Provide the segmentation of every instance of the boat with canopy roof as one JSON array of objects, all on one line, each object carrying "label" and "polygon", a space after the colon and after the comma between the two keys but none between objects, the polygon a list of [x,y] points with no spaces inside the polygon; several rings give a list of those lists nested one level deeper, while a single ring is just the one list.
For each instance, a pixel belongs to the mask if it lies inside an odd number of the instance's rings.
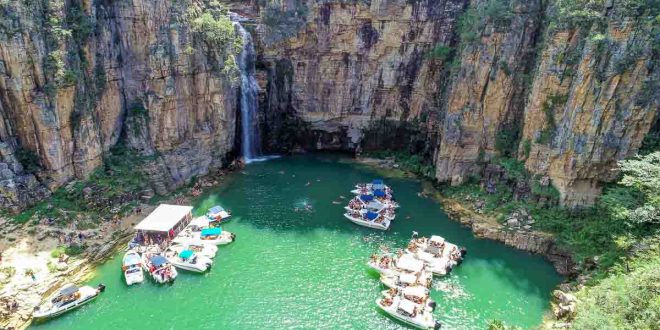
[{"label": "boat with canopy roof", "polygon": [[347,206],[343,207],[346,211],[351,212],[355,211],[358,212],[365,213],[368,211],[374,212],[384,216],[386,218],[391,221],[394,220],[396,216],[394,207],[384,203],[375,200],[373,195],[360,195],[352,199]]},{"label": "boat with canopy roof", "polygon": [[206,215],[212,223],[216,223],[218,224],[227,222],[231,216],[231,213],[223,208],[222,206],[218,205],[216,205],[209,209]]},{"label": "boat with canopy roof", "polygon": [[424,262],[415,258],[409,254],[404,254],[400,256],[396,256],[391,254],[386,254],[384,255],[373,255],[368,263],[368,267],[378,272],[382,275],[389,276],[395,276],[403,274],[413,274],[417,276],[419,280],[424,282],[428,281],[430,282],[432,278],[432,274],[426,270]]},{"label": "boat with canopy roof", "polygon": [[410,301],[417,305],[418,308],[427,308],[432,311],[436,308],[436,304],[434,300],[430,299],[430,291],[428,288],[421,286],[410,286],[403,288],[392,288],[385,290],[381,292],[384,297],[388,297],[393,298],[397,296]]},{"label": "boat with canopy roof", "polygon": [[104,285],[100,284],[95,288],[88,286],[81,286],[79,287],[74,284],[66,284],[66,285],[49,297],[40,305],[36,307],[32,315],[36,319],[46,319],[55,317],[82,306],[98,297],[105,289]]},{"label": "boat with canopy roof", "polygon": [[209,224],[209,219],[206,217],[198,217],[193,220],[183,231],[176,236],[173,242],[183,244],[190,243],[201,244],[224,245],[232,243],[235,239],[235,234],[224,230],[220,227],[211,227]]},{"label": "boat with canopy roof", "polygon": [[359,225],[370,228],[382,230],[388,230],[390,225],[390,220],[384,216],[374,212],[368,211],[364,212],[358,211],[352,211],[344,213],[345,217],[352,222]]},{"label": "boat with canopy roof", "polygon": [[138,283],[142,283],[144,279],[143,271],[141,265],[142,260],[139,254],[134,250],[128,250],[124,255],[122,261],[122,269],[125,279],[126,284],[130,286],[130,285]]},{"label": "boat with canopy roof", "polygon": [[179,251],[186,250],[191,250],[197,254],[211,259],[215,258],[218,250],[217,246],[212,244],[204,243],[187,242],[181,243],[177,242],[173,242],[169,248]]},{"label": "boat with canopy roof", "polygon": [[408,245],[406,252],[413,255],[418,259],[423,261],[427,265],[427,269],[437,275],[443,276],[450,272],[452,268],[459,264],[462,260],[465,253],[465,249],[461,248],[454,244],[448,242],[441,236],[434,235],[429,238],[423,237],[417,238],[413,238]]},{"label": "boat with canopy roof", "polygon": [[205,257],[206,256],[197,255],[194,251],[185,249],[174,249],[170,247],[165,253],[165,256],[170,263],[176,267],[182,269],[194,272],[202,273],[210,269],[213,262],[212,259]]},{"label": "boat with canopy roof", "polygon": [[397,296],[392,297],[384,297],[376,300],[376,303],[379,308],[392,317],[408,325],[421,329],[439,329],[442,325],[434,319],[431,309],[426,307],[421,307],[413,302],[404,298]]},{"label": "boat with canopy roof", "polygon": [[390,288],[402,289],[409,286],[422,286],[428,288],[430,288],[432,284],[432,277],[428,276],[424,277],[420,276],[424,273],[407,273],[403,272],[399,273],[387,275],[381,275],[380,280],[384,285]]},{"label": "boat with canopy roof", "polygon": [[173,283],[178,275],[176,269],[167,259],[167,258],[160,254],[156,254],[149,252],[145,252],[142,256],[143,261],[142,265],[144,270],[151,276],[153,280],[160,284],[167,283]]}]

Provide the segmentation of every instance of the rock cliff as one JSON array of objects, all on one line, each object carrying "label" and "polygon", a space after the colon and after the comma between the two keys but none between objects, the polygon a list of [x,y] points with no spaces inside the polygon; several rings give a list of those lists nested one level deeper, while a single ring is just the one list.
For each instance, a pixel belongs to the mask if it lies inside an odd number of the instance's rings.
[{"label": "rock cliff", "polygon": [[0,205],[16,211],[40,199],[70,180],[84,178],[101,165],[111,147],[121,142],[149,159],[145,169],[156,192],[163,193],[223,163],[234,149],[239,106],[235,67],[240,44],[227,39],[227,23],[218,21],[226,6],[252,20],[243,26],[252,34],[256,51],[256,77],[260,86],[258,124],[266,151],[321,150],[405,150],[436,166],[436,179],[458,185],[471,176],[483,174],[489,164],[503,158],[520,160],[527,170],[557,187],[562,204],[573,207],[595,202],[603,182],[614,180],[616,161],[635,153],[655,119],[658,106],[658,57],[653,20],[658,10],[636,1],[408,0],[298,0],[216,1],[94,0],[18,1],[0,0],[0,177]]},{"label": "rock cliff", "polygon": [[[211,166],[219,166],[234,146],[236,97],[237,91],[223,70],[226,55],[230,52],[225,44],[206,40],[203,30],[193,30],[190,20],[213,8],[203,2],[135,0],[131,1],[38,1],[0,1],[0,42],[0,140],[3,146],[1,167],[9,169],[2,172],[0,206],[21,208],[46,195],[45,187],[52,190],[73,179],[84,178],[103,163],[103,156],[114,145],[121,142],[153,158],[149,170],[156,190],[162,193],[179,185],[192,176],[206,173]],[[14,153],[25,153],[35,174],[27,173],[15,161]]]}]

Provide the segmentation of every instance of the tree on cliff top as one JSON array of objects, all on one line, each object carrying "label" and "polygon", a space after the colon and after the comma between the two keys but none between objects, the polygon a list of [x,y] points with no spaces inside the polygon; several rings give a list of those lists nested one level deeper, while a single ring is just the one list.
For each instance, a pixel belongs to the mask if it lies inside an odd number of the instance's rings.
[{"label": "tree on cliff top", "polygon": [[619,162],[620,169],[624,175],[619,183],[621,186],[609,190],[604,194],[601,201],[601,205],[605,206],[615,218],[626,221],[632,225],[644,224],[653,225],[660,224],[660,150],[646,155]]}]

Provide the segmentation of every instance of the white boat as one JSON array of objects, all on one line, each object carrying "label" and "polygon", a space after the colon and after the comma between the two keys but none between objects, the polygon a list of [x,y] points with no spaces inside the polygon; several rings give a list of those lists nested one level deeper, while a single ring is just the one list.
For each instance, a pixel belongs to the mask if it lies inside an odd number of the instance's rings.
[{"label": "white boat", "polygon": [[170,248],[174,249],[178,252],[181,252],[183,250],[193,250],[196,254],[212,259],[216,256],[218,249],[216,245],[205,243],[186,242],[184,243],[173,242]]},{"label": "white boat", "polygon": [[403,289],[391,288],[380,293],[385,297],[393,298],[397,296],[406,300],[413,302],[419,308],[425,308],[432,311],[436,308],[436,304],[430,297],[430,291],[428,288],[421,286],[409,286]]},{"label": "white boat", "polygon": [[352,212],[360,212],[363,214],[369,211],[376,213],[383,216],[391,221],[395,219],[395,209],[392,207],[374,200],[372,200],[367,202],[363,201],[359,196],[349,202],[349,204],[343,208],[349,213]]},{"label": "white boat", "polygon": [[427,276],[432,274],[425,271],[425,266],[424,262],[415,258],[409,254],[404,254],[398,258],[392,255],[377,256],[375,254],[368,263],[368,266],[383,275],[390,276],[398,275],[400,273],[417,274],[421,274],[421,276]]},{"label": "white boat", "polygon": [[40,306],[36,307],[32,315],[36,319],[45,319],[55,317],[74,309],[75,309],[91,301],[100,295],[105,289],[104,285],[100,284],[95,288],[88,286],[83,286],[79,287],[74,284],[67,284],[62,288],[45,300]]},{"label": "white boat", "polygon": [[421,329],[438,329],[442,326],[434,318],[431,310],[424,307],[420,307],[413,302],[398,296],[392,297],[385,297],[377,300],[376,303],[380,309],[392,317],[408,325]]},{"label": "white boat", "polygon": [[122,270],[124,274],[126,284],[130,286],[130,285],[138,283],[143,283],[144,279],[143,271],[141,267],[141,263],[142,261],[140,255],[134,250],[128,250],[125,254],[122,260]]},{"label": "white boat", "polygon": [[465,250],[454,244],[448,242],[441,236],[434,235],[429,238],[424,237],[412,239],[405,252],[413,254],[417,258],[425,262],[428,269],[437,275],[446,275],[453,267],[462,262]]},{"label": "white boat", "polygon": [[176,267],[182,269],[190,271],[195,272],[201,273],[209,270],[213,262],[211,259],[200,255],[198,255],[191,250],[182,250],[178,252],[174,249],[169,248],[165,253],[165,256],[170,263]]},{"label": "white boat", "polygon": [[220,227],[210,227],[208,217],[197,217],[180,233],[175,238],[172,242],[185,244],[186,243],[191,243],[200,244],[200,243],[216,245],[224,245],[232,243],[235,239],[236,235],[230,232],[222,230]]},{"label": "white boat", "polygon": [[231,213],[223,208],[222,206],[218,205],[215,206],[209,209],[206,215],[211,221],[216,221],[219,223],[223,223],[229,221],[230,216],[231,218]]},{"label": "white boat", "polygon": [[165,257],[160,254],[154,254],[146,253],[142,255],[143,259],[142,268],[150,275],[153,280],[160,284],[167,283],[173,283],[178,275],[175,267]]},{"label": "white boat", "polygon": [[379,214],[369,211],[363,214],[359,212],[345,213],[344,215],[347,219],[356,224],[366,227],[382,230],[387,230],[390,225],[390,220]]},{"label": "white boat", "polygon": [[432,284],[432,277],[421,277],[422,273],[412,274],[414,273],[401,273],[386,275],[381,275],[380,280],[384,285],[390,288],[402,289],[406,287],[413,286],[421,286],[425,287],[430,288]]}]

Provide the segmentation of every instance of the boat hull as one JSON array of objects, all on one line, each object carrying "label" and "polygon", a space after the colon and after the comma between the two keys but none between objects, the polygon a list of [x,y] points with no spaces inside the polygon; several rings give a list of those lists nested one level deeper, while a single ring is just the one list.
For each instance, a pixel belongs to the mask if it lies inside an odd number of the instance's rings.
[{"label": "boat hull", "polygon": [[355,218],[345,214],[344,216],[350,221],[358,225],[374,229],[383,230],[388,230],[390,225],[389,221],[385,222],[385,225],[369,221],[358,219]]},{"label": "boat hull", "polygon": [[435,320],[429,319],[431,320],[424,320],[416,321],[410,318],[404,316],[396,312],[396,308],[388,308],[391,307],[381,305],[381,301],[379,298],[376,302],[379,309],[380,309],[391,317],[407,325],[420,329],[432,329],[436,328],[436,324]]},{"label": "boat hull", "polygon": [[79,300],[55,311],[37,312],[33,313],[33,318],[36,320],[42,320],[51,319],[76,309],[92,301],[97,298],[100,294],[100,292],[92,288],[88,288],[95,291],[94,293],[90,292],[91,293],[86,294],[85,298]]}]

